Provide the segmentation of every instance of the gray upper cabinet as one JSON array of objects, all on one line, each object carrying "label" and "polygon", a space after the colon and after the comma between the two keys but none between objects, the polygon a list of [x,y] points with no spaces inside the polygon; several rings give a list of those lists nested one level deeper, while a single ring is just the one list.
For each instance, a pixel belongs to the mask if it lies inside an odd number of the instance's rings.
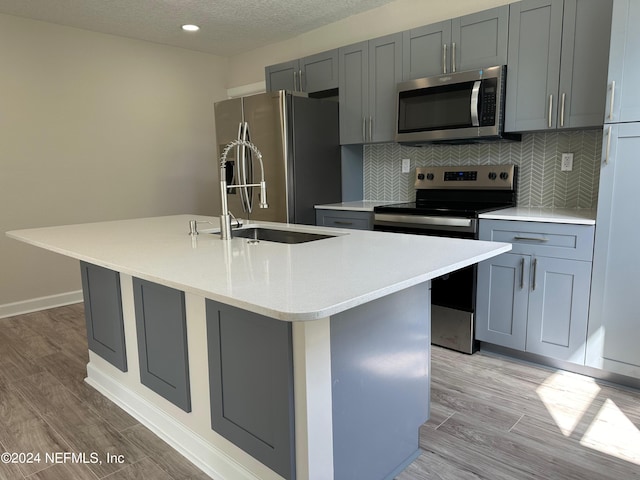
[{"label": "gray upper cabinet", "polygon": [[344,47],[339,50],[340,140],[341,144],[356,144],[394,141],[395,131],[396,85],[401,80],[402,70],[402,33],[395,34]]},{"label": "gray upper cabinet", "polygon": [[428,25],[403,32],[403,81],[442,74],[450,69],[446,53],[447,47],[450,43],[451,35],[451,20]]},{"label": "gray upper cabinet", "polygon": [[299,60],[293,60],[265,67],[266,90],[269,91],[285,90],[290,91],[298,91],[298,76],[300,71],[299,64]]},{"label": "gray upper cabinet", "polygon": [[637,87],[640,83],[640,30],[638,26],[640,22],[640,3],[636,1],[624,0],[615,0],[613,10],[609,59],[608,84],[605,114],[605,122],[610,123],[640,121],[640,92]]},{"label": "gray upper cabinet", "polygon": [[635,201],[638,190],[637,180],[640,175],[640,160],[637,155],[640,150],[640,123],[635,123],[605,126],[605,139],[603,143],[603,163],[601,164],[593,270],[593,286],[591,295],[587,365],[640,378],[640,318],[638,311],[640,256],[638,252],[638,226],[640,222],[640,211]]},{"label": "gray upper cabinet", "polygon": [[612,6],[611,0],[526,0],[510,4],[507,89],[506,96],[505,130],[514,132],[537,131],[560,128],[581,128],[601,126],[604,109],[606,86],[606,74],[609,52],[610,22]]},{"label": "gray upper cabinet", "polygon": [[453,72],[506,64],[507,60],[508,26],[509,6],[503,6],[442,22],[413,29],[403,33],[403,80],[407,80]]},{"label": "gray upper cabinet", "polygon": [[527,222],[481,220],[480,225],[480,239],[509,242],[513,245],[512,253],[504,254],[479,264],[478,271],[476,338],[482,341],[510,348],[584,365],[585,358],[594,230],[594,226],[554,224]]},{"label": "gray upper cabinet", "polygon": [[285,90],[312,93],[334,89],[338,88],[338,49],[323,52],[299,59],[265,67],[266,87],[267,91]]}]

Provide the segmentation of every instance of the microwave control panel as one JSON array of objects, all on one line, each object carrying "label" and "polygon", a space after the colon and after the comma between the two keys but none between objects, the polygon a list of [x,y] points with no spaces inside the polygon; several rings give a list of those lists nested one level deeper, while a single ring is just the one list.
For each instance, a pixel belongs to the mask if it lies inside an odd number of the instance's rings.
[{"label": "microwave control panel", "polygon": [[497,78],[490,78],[482,81],[482,91],[480,113],[480,126],[491,126],[496,124],[496,107],[497,85]]}]

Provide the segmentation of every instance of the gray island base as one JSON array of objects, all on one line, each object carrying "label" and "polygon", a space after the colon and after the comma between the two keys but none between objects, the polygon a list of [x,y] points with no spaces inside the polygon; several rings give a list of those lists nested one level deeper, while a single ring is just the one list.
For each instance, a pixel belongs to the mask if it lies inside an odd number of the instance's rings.
[{"label": "gray island base", "polygon": [[26,230],[7,232],[10,237],[80,260],[90,353],[86,382],[115,402],[216,480],[391,480],[419,455],[418,429],[429,418],[430,326],[430,279],[510,250],[509,244],[263,223],[266,227],[331,234],[335,237],[297,245],[284,245],[266,241],[255,245],[240,237],[226,242],[204,232],[197,238],[189,238],[186,227],[193,216],[178,216]]}]

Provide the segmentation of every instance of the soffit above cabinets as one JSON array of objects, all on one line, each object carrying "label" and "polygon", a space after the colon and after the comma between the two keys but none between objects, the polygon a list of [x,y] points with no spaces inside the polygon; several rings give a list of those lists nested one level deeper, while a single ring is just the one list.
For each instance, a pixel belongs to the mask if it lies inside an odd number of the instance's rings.
[{"label": "soffit above cabinets", "polygon": [[[393,0],[154,0],[37,0],[0,0],[0,13],[59,24],[104,33],[139,39],[224,56],[231,56],[268,44],[288,39],[339,20],[392,2]],[[181,31],[182,24],[197,24],[201,29],[196,33]]]}]

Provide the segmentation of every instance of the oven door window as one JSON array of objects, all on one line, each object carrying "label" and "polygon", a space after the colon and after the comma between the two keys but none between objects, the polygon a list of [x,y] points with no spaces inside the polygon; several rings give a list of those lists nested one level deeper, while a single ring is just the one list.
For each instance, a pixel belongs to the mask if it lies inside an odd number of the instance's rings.
[{"label": "oven door window", "polygon": [[[473,265],[432,280],[431,298],[432,304],[473,313],[474,311],[476,283],[476,274],[477,266]],[[404,227],[398,226],[386,226],[374,226],[374,230],[401,233],[449,237],[475,239],[475,233],[471,232],[462,232],[427,229],[421,230],[411,226]]]},{"label": "oven door window", "polygon": [[398,133],[408,133],[435,130],[442,130],[472,127],[471,108],[471,99],[474,82],[465,82],[449,85],[399,92],[398,101]]}]

